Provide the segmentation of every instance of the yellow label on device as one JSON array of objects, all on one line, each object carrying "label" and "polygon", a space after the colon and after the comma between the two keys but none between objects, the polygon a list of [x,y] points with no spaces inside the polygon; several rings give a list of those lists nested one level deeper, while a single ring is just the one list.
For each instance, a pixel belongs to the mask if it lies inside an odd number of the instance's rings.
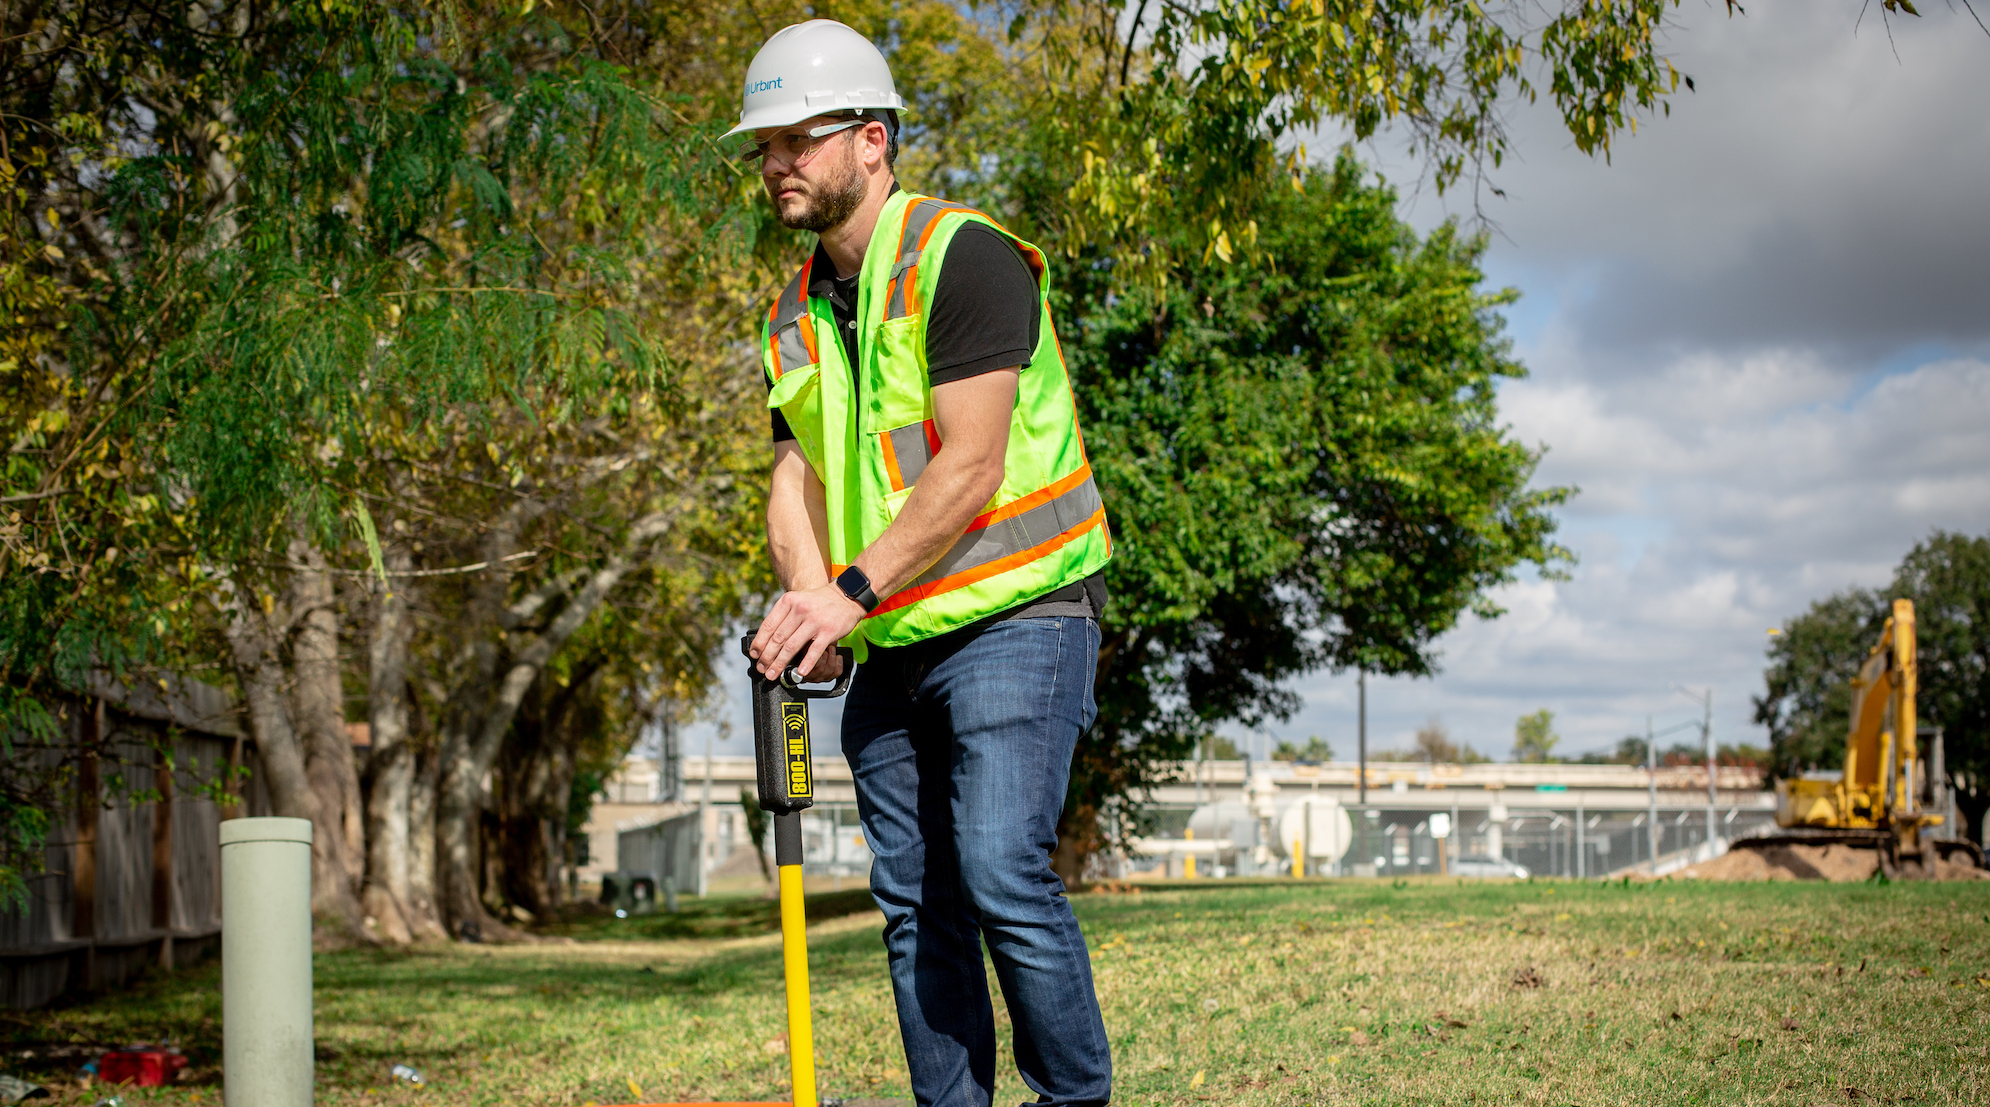
[{"label": "yellow label on device", "polygon": [[783,735],[786,757],[786,790],[789,800],[812,799],[812,776],[806,704],[802,702],[783,702],[782,707]]}]

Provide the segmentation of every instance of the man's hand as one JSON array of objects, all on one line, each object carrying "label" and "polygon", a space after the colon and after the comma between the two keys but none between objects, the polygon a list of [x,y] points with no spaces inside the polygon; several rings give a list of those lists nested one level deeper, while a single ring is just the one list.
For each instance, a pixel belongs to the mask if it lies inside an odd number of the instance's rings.
[{"label": "man's hand", "polygon": [[763,621],[749,649],[762,675],[776,681],[792,662],[808,683],[837,679],[842,673],[842,658],[833,651],[837,643],[853,631],[866,612],[832,582],[817,588],[784,593]]}]

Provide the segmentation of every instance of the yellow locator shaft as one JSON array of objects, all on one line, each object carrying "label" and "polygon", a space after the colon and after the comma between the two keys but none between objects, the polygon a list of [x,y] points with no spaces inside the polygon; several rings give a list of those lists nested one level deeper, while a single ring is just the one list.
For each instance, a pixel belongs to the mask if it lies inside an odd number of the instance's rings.
[{"label": "yellow locator shaft", "polygon": [[783,959],[786,991],[787,1018],[793,1101],[795,1107],[818,1107],[813,1055],[802,864],[785,864],[778,867]]}]

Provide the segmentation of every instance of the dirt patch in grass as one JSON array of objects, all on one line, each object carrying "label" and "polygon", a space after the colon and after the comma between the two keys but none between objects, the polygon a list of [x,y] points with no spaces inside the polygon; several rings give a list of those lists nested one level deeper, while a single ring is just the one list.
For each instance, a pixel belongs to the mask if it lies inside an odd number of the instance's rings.
[{"label": "dirt patch in grass", "polygon": [[[1796,880],[1818,880],[1842,883],[1870,880],[1878,871],[1878,851],[1840,844],[1818,846],[1783,845],[1766,848],[1735,848],[1718,858],[1684,869],[1677,875],[1682,878],[1721,881]],[[1990,880],[1990,874],[1971,865],[1943,860],[1936,864],[1935,880]]]},{"label": "dirt patch in grass", "polygon": [[1678,874],[1681,878],[1729,881],[1769,880],[1822,880],[1834,882],[1856,882],[1870,879],[1878,870],[1877,851],[1838,844],[1821,846],[1778,846],[1765,849],[1735,848],[1718,858],[1689,867]]}]

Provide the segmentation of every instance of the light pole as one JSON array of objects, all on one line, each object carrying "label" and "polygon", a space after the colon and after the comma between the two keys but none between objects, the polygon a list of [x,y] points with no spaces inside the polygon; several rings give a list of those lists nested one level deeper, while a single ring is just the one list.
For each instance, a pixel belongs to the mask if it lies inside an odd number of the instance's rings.
[{"label": "light pole", "polygon": [[1706,838],[1708,853],[1711,858],[1716,830],[1717,786],[1716,775],[1716,753],[1711,727],[1712,687],[1708,686],[1703,695],[1697,695],[1683,686],[1675,684],[1674,688],[1686,696],[1703,702],[1703,719],[1700,725],[1704,742],[1708,777],[1707,782],[1708,796],[1706,812]]},{"label": "light pole", "polygon": [[1366,763],[1367,759],[1365,670],[1358,670],[1358,801],[1365,809],[1366,803]]},{"label": "light pole", "polygon": [[[1658,809],[1656,796],[1655,751],[1655,739],[1688,728],[1702,725],[1691,721],[1674,725],[1662,731],[1652,731],[1652,718],[1648,713],[1647,722],[1647,757],[1649,802],[1651,870],[1655,876],[1657,854],[1660,850],[1662,832],[1658,823]],[[1709,807],[1710,831],[1712,815]]]},{"label": "light pole", "polygon": [[1652,725],[1652,717],[1648,712],[1647,721],[1647,756],[1649,807],[1649,823],[1648,834],[1650,869],[1651,875],[1656,876],[1656,864],[1659,842],[1659,831],[1657,823],[1656,779],[1655,768],[1655,738]]}]

